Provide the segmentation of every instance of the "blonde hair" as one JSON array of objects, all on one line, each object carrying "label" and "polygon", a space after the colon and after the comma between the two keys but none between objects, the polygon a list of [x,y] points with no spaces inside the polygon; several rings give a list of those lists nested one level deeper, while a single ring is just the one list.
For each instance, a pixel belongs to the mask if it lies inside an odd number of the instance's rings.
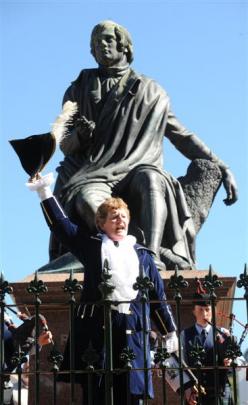
[{"label": "blonde hair", "polygon": [[126,203],[121,198],[117,198],[111,197],[107,199],[98,207],[95,218],[96,227],[97,226],[98,228],[102,226],[105,222],[107,218],[108,213],[112,210],[120,209],[124,209],[127,214],[129,220],[130,218],[130,212]]}]

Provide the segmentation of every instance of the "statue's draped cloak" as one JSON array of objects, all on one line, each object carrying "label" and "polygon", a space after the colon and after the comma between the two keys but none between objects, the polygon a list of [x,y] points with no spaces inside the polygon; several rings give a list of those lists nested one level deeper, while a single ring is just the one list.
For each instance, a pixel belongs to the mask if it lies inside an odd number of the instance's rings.
[{"label": "statue's draped cloak", "polygon": [[[166,193],[165,197],[168,210],[168,220],[166,224],[162,246],[170,248],[175,253],[187,259],[191,262],[194,261],[192,243],[194,236],[193,222],[187,206],[183,192],[178,181],[163,170],[163,138],[171,125],[167,125],[171,115],[168,95],[155,81],[128,69],[125,73],[108,92],[104,92],[103,82],[98,69],[90,69],[81,71],[80,75],[71,85],[65,93],[64,102],[68,100],[76,101],[79,107],[79,116],[83,115],[89,120],[94,121],[96,125],[90,144],[85,150],[79,149],[75,152],[66,155],[58,170],[63,187],[60,194],[60,200],[69,213],[74,205],[74,198],[87,183],[105,182],[113,186],[127,177],[134,176],[137,171],[144,168],[155,170],[161,174],[166,182]],[[71,149],[73,142],[77,142],[75,130],[67,135]]]}]

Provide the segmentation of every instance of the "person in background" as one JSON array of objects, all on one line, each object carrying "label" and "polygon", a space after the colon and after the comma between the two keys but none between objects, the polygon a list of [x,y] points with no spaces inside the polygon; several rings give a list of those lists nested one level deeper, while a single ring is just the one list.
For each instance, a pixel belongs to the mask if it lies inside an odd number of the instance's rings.
[{"label": "person in background", "polygon": [[[150,316],[154,320],[160,333],[165,336],[165,346],[170,353],[178,349],[178,341],[175,322],[170,307],[166,302],[166,298],[163,282],[148,249],[136,243],[136,239],[132,235],[128,235],[128,227],[130,219],[129,209],[124,201],[119,198],[109,198],[99,206],[96,215],[96,225],[100,232],[92,235],[86,233],[78,226],[72,223],[64,213],[51,191],[49,186],[54,181],[51,174],[26,183],[30,190],[37,191],[40,197],[42,209],[47,223],[57,239],[65,245],[84,265],[84,284],[79,307],[76,310],[74,320],[75,349],[74,354],[75,370],[83,370],[88,366],[83,356],[88,349],[95,351],[98,357],[97,364],[93,364],[95,368],[104,368],[105,355],[104,350],[104,329],[103,308],[100,304],[102,298],[99,288],[101,283],[104,264],[107,260],[109,267],[110,282],[114,289],[107,297],[111,301],[113,350],[113,360],[114,368],[122,368],[123,364],[119,357],[125,347],[129,347],[134,353],[135,359],[131,360],[132,370],[129,374],[129,388],[132,405],[140,404],[145,395],[144,364],[144,329],[147,333],[151,329],[150,322]],[[142,270],[143,276],[148,277],[155,287],[149,293],[149,299],[158,301],[150,305],[149,300],[145,303],[146,319],[146,324],[143,323],[141,297],[141,293],[133,288],[136,281]],[[113,375],[114,383],[114,403],[120,405],[127,405],[127,376],[125,372]],[[94,378],[93,401],[94,405],[106,404],[104,398],[104,379],[95,374]],[[75,374],[76,382],[81,383],[84,391],[84,404],[87,404],[87,374]],[[70,345],[68,341],[61,370],[70,370]],[[148,369],[148,388],[147,397],[153,398],[153,391],[151,373]],[[150,357],[149,338],[146,342],[147,367],[149,370],[151,362]],[[59,380],[68,381],[68,374],[61,374]]]},{"label": "person in background", "polygon": [[[15,368],[12,363],[12,357],[16,351],[17,353],[19,344],[21,349],[27,354],[34,351],[33,345],[35,341],[34,334],[34,318],[32,324],[26,325],[25,322],[29,322],[30,318],[26,314],[22,314],[21,312],[16,313],[19,318],[23,320],[22,324],[18,326],[14,324],[10,316],[5,312],[4,315],[4,323],[3,327],[4,341],[4,365],[5,371],[11,371]],[[51,331],[46,328],[42,329],[39,334],[38,338],[37,343],[40,349],[44,346],[52,342],[52,335]],[[45,318],[41,315],[42,319]]]},{"label": "person in background", "polygon": [[[35,343],[34,330],[30,333],[30,327],[25,325],[25,319],[29,319],[27,315],[20,313],[16,313],[21,320],[23,315],[24,323],[19,326],[15,326],[11,318],[4,311],[3,338],[3,357],[4,355],[3,367],[5,374],[4,382],[3,386],[4,390],[3,405],[14,404],[18,404],[18,383],[17,374],[11,374],[15,372],[15,365],[12,360],[14,356],[18,351],[19,347],[23,351],[25,355],[33,354],[35,350],[34,343]],[[43,346],[50,344],[52,341],[52,334],[50,330],[42,330],[39,335],[37,341],[40,351]],[[26,388],[24,382],[28,383],[28,375],[22,374],[21,378],[22,394],[22,405],[27,404],[28,396],[27,386]],[[27,372],[26,362],[23,366],[23,371]]]},{"label": "person in background", "polygon": [[[193,345],[197,344],[203,347],[205,351],[205,356],[202,361],[202,366],[214,366],[214,336],[212,322],[212,309],[209,295],[200,286],[200,290],[194,295],[193,314],[195,318],[195,324],[185,329],[181,333],[181,342],[183,350],[183,356],[185,361],[188,366],[194,367],[194,360],[191,353]],[[233,403],[230,386],[228,379],[228,368],[226,369],[217,370],[218,382],[217,391],[215,391],[215,375],[213,369],[206,370],[202,370],[200,384],[205,388],[206,394],[201,396],[201,404],[206,405],[215,404],[215,398],[218,398],[218,405],[232,405]],[[225,352],[230,334],[228,330],[223,328],[218,328],[218,332],[215,337],[216,341],[217,356],[218,360],[217,365],[222,366],[229,367],[231,363],[231,360],[225,356]],[[197,393],[193,388],[187,390],[185,393],[186,402],[190,405],[194,405],[198,404],[197,399]]]},{"label": "person in background", "polygon": [[[29,380],[29,376],[25,373],[29,373],[30,369],[29,368],[29,359],[27,362],[23,364],[22,370],[21,381],[21,405],[28,405],[28,400]],[[12,376],[11,374],[11,381],[13,385],[13,390],[12,405],[19,405],[18,400],[18,376],[17,374],[13,374]]]}]

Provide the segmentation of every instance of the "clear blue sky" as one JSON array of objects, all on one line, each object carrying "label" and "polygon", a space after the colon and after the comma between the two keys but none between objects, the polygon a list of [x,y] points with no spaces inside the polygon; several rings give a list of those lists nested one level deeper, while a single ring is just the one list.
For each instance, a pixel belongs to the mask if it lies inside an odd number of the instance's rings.
[{"label": "clear blue sky", "polygon": [[[112,19],[125,26],[132,35],[134,46],[134,68],[158,81],[170,95],[174,112],[187,127],[196,132],[207,145],[230,166],[236,177],[239,188],[239,200],[233,207],[226,207],[222,201],[225,196],[224,189],[220,190],[207,221],[197,237],[197,256],[199,269],[206,269],[211,263],[216,271],[226,276],[239,276],[248,257],[248,186],[248,143],[247,139],[248,83],[248,6],[247,1],[176,1],[137,1],[120,0],[116,1],[21,1],[1,0],[0,4],[1,10],[1,159],[1,267],[7,279],[11,281],[21,279],[46,263],[48,259],[47,251],[49,232],[42,217],[37,197],[29,192],[24,185],[27,178],[14,152],[8,144],[8,139],[19,138],[48,131],[52,122],[60,112],[63,93],[82,68],[96,66],[89,50],[90,33],[94,25],[103,19]],[[177,176],[184,174],[189,162],[165,141],[165,169]],[[58,150],[45,171],[55,170],[62,156]],[[241,319],[245,320],[244,304],[240,304],[237,310]]]}]

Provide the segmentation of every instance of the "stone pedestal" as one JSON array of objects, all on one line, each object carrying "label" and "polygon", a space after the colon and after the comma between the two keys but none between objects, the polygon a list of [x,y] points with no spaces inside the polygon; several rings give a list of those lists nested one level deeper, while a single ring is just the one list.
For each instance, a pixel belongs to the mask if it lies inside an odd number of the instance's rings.
[{"label": "stone pedestal", "polygon": [[[40,295],[41,302],[40,311],[46,318],[50,329],[56,342],[58,349],[63,352],[69,329],[69,295],[63,291],[64,280],[69,277],[68,273],[58,274],[45,274],[39,274],[39,278],[48,286],[48,292]],[[51,345],[43,348],[40,354],[40,405],[53,404],[53,374],[49,372],[53,366],[46,360],[51,350]],[[195,277],[204,278],[208,271],[182,271],[183,277],[189,282],[190,287],[182,291],[183,300],[182,303],[181,318],[182,328],[186,327],[193,323],[192,308],[192,297],[195,290],[195,285],[194,281]],[[232,299],[234,295],[236,278],[218,276],[223,283],[223,286],[217,289],[219,300],[217,306],[217,313],[221,312],[229,315],[232,311]],[[23,280],[12,284],[14,290],[13,297],[18,307],[23,311],[24,303],[31,313],[34,314],[34,298],[32,294],[28,294],[26,290],[27,286],[34,277],[34,275],[30,275]],[[70,396],[70,384],[57,383],[57,403],[61,405],[66,405],[71,403]],[[161,378],[154,375],[155,399],[150,401],[151,405],[161,405],[162,401],[162,385]],[[32,375],[30,379],[29,401],[29,405],[33,405],[35,396],[35,380]],[[167,388],[169,404],[179,404],[178,396],[171,391],[170,387]],[[170,302],[175,314],[175,304],[173,298],[174,292],[167,289],[167,297]],[[161,274],[166,286],[168,280],[175,271],[163,271]],[[82,403],[80,387],[76,386],[76,400],[75,405],[81,405]],[[217,322],[223,326],[228,328],[228,319],[224,319],[217,318]],[[78,273],[75,276],[79,282],[83,282],[83,274]],[[34,370],[34,360],[31,355],[31,371]]]}]

